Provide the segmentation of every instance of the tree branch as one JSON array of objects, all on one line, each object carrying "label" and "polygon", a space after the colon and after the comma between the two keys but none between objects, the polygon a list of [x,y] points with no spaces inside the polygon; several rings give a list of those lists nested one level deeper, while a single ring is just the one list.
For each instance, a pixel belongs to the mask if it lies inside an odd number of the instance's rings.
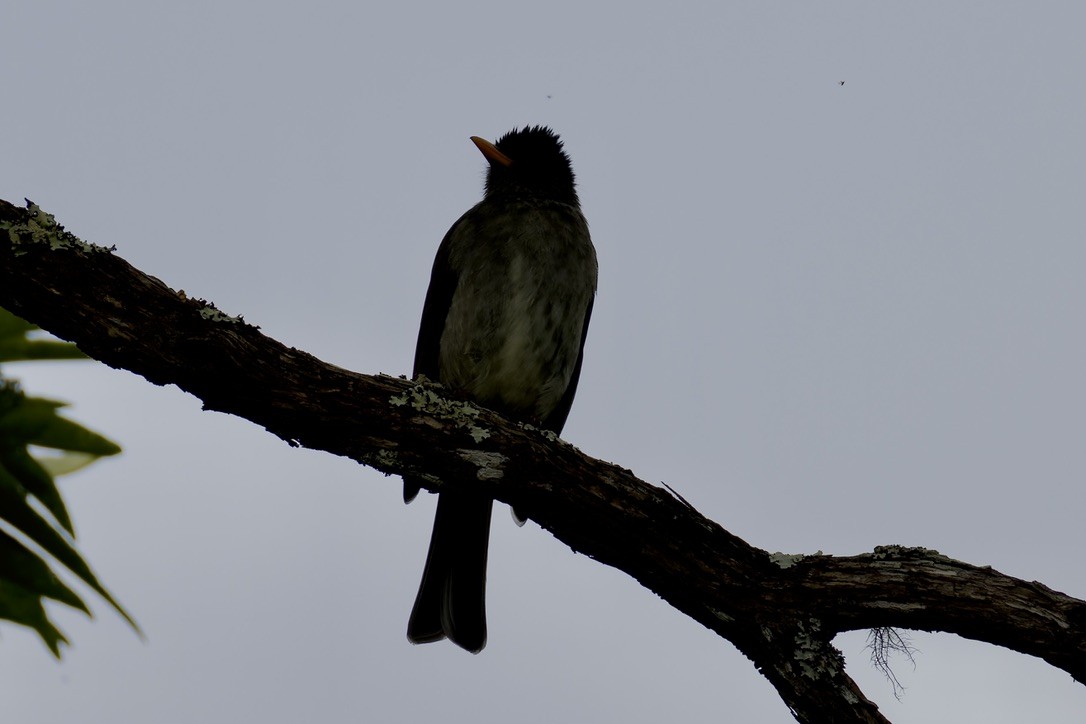
[{"label": "tree branch", "polygon": [[544,433],[447,395],[441,388],[400,378],[361,375],[328,364],[262,335],[257,328],[175,291],[103,248],[82,243],[34,205],[23,210],[0,200],[0,304],[76,345],[89,355],[112,366],[136,372],[157,385],[174,384],[203,400],[204,407],[252,420],[289,443],[345,456],[386,473],[420,475],[430,486],[471,487],[516,507],[573,549],[628,573],[674,606],[737,646],[771,682],[800,722],[886,721],[844,671],[843,659],[830,642],[838,632],[888,626],[951,632],[1040,657],[1086,684],[1086,603],[1040,585],[956,561],[929,550],[891,546],[853,557],[773,555],[749,545],[667,492],[637,479],[629,470],[592,458]]}]

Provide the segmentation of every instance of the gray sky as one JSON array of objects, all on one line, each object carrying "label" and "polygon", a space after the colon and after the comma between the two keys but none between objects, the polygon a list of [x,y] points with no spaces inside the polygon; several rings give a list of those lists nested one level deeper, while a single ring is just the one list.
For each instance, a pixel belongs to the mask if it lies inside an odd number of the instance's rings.
[{"label": "gray sky", "polygon": [[[116,248],[132,264],[327,361],[361,372],[408,373],[432,256],[448,225],[480,198],[484,161],[467,137],[495,137],[522,123],[550,124],[565,138],[600,258],[600,284],[580,389],[564,436],[583,450],[670,485],[727,529],[768,550],[857,554],[881,544],[920,545],[1083,597],[1086,365],[1083,219],[1086,100],[1086,6],[1071,2],[622,4],[394,3],[51,3],[7,2],[0,21],[0,63],[6,79],[0,198],[35,200],[78,235]],[[149,635],[143,644],[100,602],[96,621],[56,611],[74,645],[58,665],[30,633],[0,625],[0,719],[6,722],[315,722],[792,721],[778,696],[739,653],[620,573],[576,555],[532,524],[520,530],[499,510],[491,537],[488,649],[474,658],[450,644],[409,646],[404,631],[428,542],[434,497],[403,507],[398,481],[325,454],[292,449],[251,423],[202,410],[192,397],[95,364],[10,367],[32,392],[74,401],[73,416],[123,443],[126,453],[64,482],[84,553]],[[916,666],[898,661],[903,700],[868,663],[863,632],[838,638],[852,674],[893,721],[1081,722],[1086,690],[1041,661],[947,635],[915,634]]]}]

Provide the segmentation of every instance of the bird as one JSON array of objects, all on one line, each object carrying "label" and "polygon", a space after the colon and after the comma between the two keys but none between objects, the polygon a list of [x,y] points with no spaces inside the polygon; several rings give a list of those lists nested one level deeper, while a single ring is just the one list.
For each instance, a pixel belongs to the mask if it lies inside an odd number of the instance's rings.
[{"label": "bird", "polygon": [[[546,126],[515,128],[493,143],[475,135],[470,138],[488,163],[483,199],[454,222],[438,247],[424,304],[414,359],[414,372],[507,417],[560,434],[568,416],[580,377],[585,343],[597,287],[598,263],[586,220],[580,208],[572,165],[558,134]],[[485,581],[492,499],[478,493],[444,490],[438,493],[437,509],[420,587],[408,622],[407,639],[416,644],[448,639],[470,653],[479,653],[486,644]],[[417,478],[404,477],[404,500],[409,503],[423,486]]]}]

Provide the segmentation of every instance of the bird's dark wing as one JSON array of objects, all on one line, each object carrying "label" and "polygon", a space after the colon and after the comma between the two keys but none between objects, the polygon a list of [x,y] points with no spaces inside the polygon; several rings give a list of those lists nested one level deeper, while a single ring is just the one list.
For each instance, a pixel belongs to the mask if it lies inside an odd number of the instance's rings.
[{"label": "bird's dark wing", "polygon": [[439,359],[440,343],[447,317],[458,282],[458,275],[452,267],[450,261],[451,240],[462,223],[462,218],[451,227],[440,244],[432,269],[430,282],[424,303],[415,353],[413,375],[423,374],[433,381],[440,381]]},{"label": "bird's dark wing", "polygon": [[[447,317],[458,282],[458,276],[450,261],[451,240],[462,223],[462,217],[447,232],[440,245],[432,268],[431,277],[424,304],[414,358],[413,377],[424,375],[432,381],[440,381],[440,367],[439,362],[440,344]],[[404,481],[403,501],[409,502],[417,496],[422,486],[417,479],[406,477]]]},{"label": "bird's dark wing", "polygon": [[[447,636],[456,644],[476,654],[486,645],[485,576],[492,500],[474,495],[445,491],[439,495],[431,541],[418,594],[408,625],[408,639],[415,643],[435,641]],[[459,280],[450,258],[453,238],[465,230],[463,217],[449,229],[438,249],[423,309],[414,362],[414,376],[423,375],[434,381],[441,381],[440,346],[448,315]],[[421,480],[404,477],[404,498],[407,503],[421,490]]]},{"label": "bird's dark wing", "polygon": [[556,434],[560,434],[570,411],[579,380],[584,353],[584,348],[594,301],[594,295],[589,300],[584,316],[579,352],[575,366],[568,385],[562,397],[555,408],[542,423],[542,427],[552,431]]}]

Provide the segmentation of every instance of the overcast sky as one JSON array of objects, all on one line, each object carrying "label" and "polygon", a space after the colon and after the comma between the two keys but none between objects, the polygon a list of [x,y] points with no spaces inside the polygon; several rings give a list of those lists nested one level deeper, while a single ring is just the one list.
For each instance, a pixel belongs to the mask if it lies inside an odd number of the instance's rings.
[{"label": "overcast sky", "polygon": [[[485,163],[468,136],[496,137],[520,124],[551,124],[565,139],[600,259],[600,282],[580,387],[564,437],[585,451],[670,485],[723,527],[770,551],[858,554],[881,544],[918,545],[1086,598],[1086,443],[1084,200],[1086,196],[1086,6],[1079,2],[551,3],[15,2],[0,10],[0,64],[5,78],[0,143],[0,199],[32,199],[85,239],[110,246],[137,267],[326,361],[362,372],[408,373],[432,257],[449,224],[480,198]],[[489,574],[490,643],[477,657],[446,643],[412,647],[404,635],[429,539],[434,496],[403,506],[398,481],[330,455],[291,448],[250,422],[202,410],[194,397],[94,363],[6,366],[33,393],[73,401],[72,416],[122,443],[126,452],[64,482],[83,552],[148,634],[143,643],[98,600],[94,622],[60,609],[55,616],[74,643],[58,665],[30,632],[0,625],[0,721],[39,724],[240,722],[791,722],[775,691],[733,647],[669,607],[628,577],[575,554],[533,524],[517,529],[503,509],[494,517]],[[1082,722],[1086,689],[1039,660],[947,635],[915,634],[916,666],[897,660],[902,698],[869,666],[862,631],[837,638],[851,673],[894,722]]]}]

